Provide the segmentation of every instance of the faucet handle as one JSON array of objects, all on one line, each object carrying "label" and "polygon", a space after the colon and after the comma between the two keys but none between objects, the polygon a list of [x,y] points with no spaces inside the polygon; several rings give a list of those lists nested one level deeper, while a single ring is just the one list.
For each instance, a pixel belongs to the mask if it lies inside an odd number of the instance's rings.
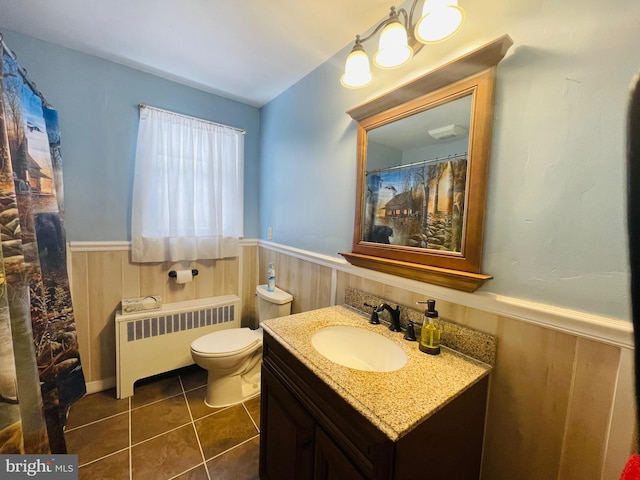
[{"label": "faucet handle", "polygon": [[414,321],[410,320],[407,327],[403,338],[406,340],[411,341],[416,341],[416,338],[414,326]]},{"label": "faucet handle", "polygon": [[369,303],[364,303],[364,306],[371,307],[373,308],[370,319],[369,323],[372,324],[380,324],[377,307],[373,305],[367,304]]}]

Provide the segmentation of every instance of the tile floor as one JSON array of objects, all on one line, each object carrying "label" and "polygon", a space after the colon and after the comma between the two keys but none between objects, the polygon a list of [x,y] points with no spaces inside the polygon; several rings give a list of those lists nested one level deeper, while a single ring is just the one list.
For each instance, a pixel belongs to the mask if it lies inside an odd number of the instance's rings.
[{"label": "tile floor", "polygon": [[241,480],[258,479],[260,397],[255,397],[241,404],[220,409],[209,408],[203,403],[207,373],[196,365],[136,383],[134,397],[116,400],[115,389],[86,396],[71,406],[65,433],[68,452],[78,454],[80,480],[110,479],[137,480],[187,479],[192,480]]}]

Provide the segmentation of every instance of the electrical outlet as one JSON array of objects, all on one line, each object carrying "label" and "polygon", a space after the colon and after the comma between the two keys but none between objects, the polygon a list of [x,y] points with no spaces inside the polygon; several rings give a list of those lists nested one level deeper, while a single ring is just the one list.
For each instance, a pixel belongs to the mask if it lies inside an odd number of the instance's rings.
[{"label": "electrical outlet", "polygon": [[267,231],[268,240],[272,240],[273,233],[272,228],[273,227],[268,227],[268,233]]}]

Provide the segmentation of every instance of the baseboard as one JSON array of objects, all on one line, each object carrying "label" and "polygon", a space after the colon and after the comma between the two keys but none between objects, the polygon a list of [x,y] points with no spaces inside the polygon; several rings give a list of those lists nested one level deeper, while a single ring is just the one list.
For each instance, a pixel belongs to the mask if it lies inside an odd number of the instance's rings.
[{"label": "baseboard", "polygon": [[87,394],[91,394],[96,393],[114,388],[116,384],[116,380],[115,376],[106,379],[100,380],[95,381],[86,383]]}]

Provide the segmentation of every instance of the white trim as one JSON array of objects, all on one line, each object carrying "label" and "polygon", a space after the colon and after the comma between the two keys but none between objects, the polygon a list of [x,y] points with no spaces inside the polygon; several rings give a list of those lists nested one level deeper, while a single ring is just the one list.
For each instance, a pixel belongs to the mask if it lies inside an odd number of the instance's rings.
[{"label": "white trim", "polygon": [[103,251],[117,251],[130,250],[130,242],[126,241],[73,241],[68,243],[70,253],[71,252],[80,252]]},{"label": "white trim", "polygon": [[[352,266],[345,259],[317,253],[268,241],[256,239],[241,239],[240,246],[259,246],[332,269],[332,298],[335,302],[335,290],[337,279],[337,271],[348,273],[399,288],[403,288],[417,293],[495,314],[514,318],[544,327],[626,348],[634,347],[632,322],[530,301],[518,298],[504,296],[486,292],[469,293],[391,275],[375,271]],[[69,242],[70,252],[130,250],[130,241],[104,241],[102,242]]]},{"label": "white trim", "polygon": [[632,322],[530,301],[486,292],[469,293],[391,275],[350,265],[346,260],[267,241],[259,240],[259,245],[268,249],[351,274],[399,288],[403,288],[427,296],[432,296],[445,301],[503,316],[507,316],[555,330],[625,348],[634,349],[633,331]]},{"label": "white trim", "polygon": [[[69,252],[77,252],[108,251],[128,251],[131,247],[131,241],[73,241],[68,243]],[[258,246],[258,239],[240,239],[239,244],[241,247],[252,246]]]},{"label": "white trim", "polygon": [[86,383],[87,395],[107,390],[116,387],[116,377],[114,376],[104,379]]},{"label": "white trim", "polygon": [[564,332],[626,348],[634,349],[633,327],[631,322],[612,318],[534,302],[516,298],[490,294],[493,298],[494,307],[492,312],[508,316]]},{"label": "white trim", "polygon": [[340,257],[334,257],[310,251],[300,249],[264,240],[258,240],[258,244],[271,250],[301,259],[332,268],[336,268],[340,270],[351,267],[347,261]]},{"label": "white trim", "polygon": [[242,238],[241,240],[240,238],[239,244],[241,247],[256,246],[259,244],[258,239],[246,239]]}]

